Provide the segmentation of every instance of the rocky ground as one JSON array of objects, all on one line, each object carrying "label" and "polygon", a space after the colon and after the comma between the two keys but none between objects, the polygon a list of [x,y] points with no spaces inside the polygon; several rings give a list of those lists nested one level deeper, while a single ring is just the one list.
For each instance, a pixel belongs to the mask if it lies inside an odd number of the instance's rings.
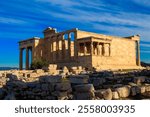
[{"label": "rocky ground", "polygon": [[0,99],[3,100],[39,100],[118,100],[125,99],[123,100],[132,99],[150,99],[150,69],[137,70],[115,71],[95,71],[91,72],[87,71],[81,72],[78,75],[70,72],[65,68],[65,69],[58,71],[58,70],[52,73],[52,71],[37,70],[31,71],[20,71],[16,70],[8,71],[1,71],[0,74]]}]

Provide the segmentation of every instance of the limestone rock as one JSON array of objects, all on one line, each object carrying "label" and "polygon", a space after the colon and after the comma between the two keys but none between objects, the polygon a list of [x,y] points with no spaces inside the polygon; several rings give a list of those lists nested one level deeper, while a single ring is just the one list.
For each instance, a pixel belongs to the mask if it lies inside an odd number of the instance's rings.
[{"label": "limestone rock", "polygon": [[143,83],[145,80],[145,76],[140,76],[138,77],[134,77],[134,83],[139,84]]},{"label": "limestone rock", "polygon": [[72,89],[71,86],[70,82],[60,82],[62,83],[57,83],[55,87],[55,90],[60,91],[66,91]]},{"label": "limestone rock", "polygon": [[43,73],[45,72],[41,69],[36,69],[34,72],[38,74]]},{"label": "limestone rock", "polygon": [[16,74],[8,73],[6,75],[7,79],[8,77],[10,81],[18,80],[18,76]]},{"label": "limestone rock", "polygon": [[96,97],[103,98],[106,100],[111,100],[112,98],[112,93],[111,89],[104,89],[100,90],[96,90],[95,95]]},{"label": "limestone rock", "polygon": [[34,78],[38,76],[37,73],[30,73],[26,74],[27,78]]},{"label": "limestone rock", "polygon": [[89,77],[88,75],[72,75],[70,76],[69,77],[69,81],[72,83],[77,84],[81,84],[88,83]]},{"label": "limestone rock", "polygon": [[90,83],[91,83],[96,87],[101,85],[106,82],[106,79],[104,78],[90,78]]},{"label": "limestone rock", "polygon": [[79,92],[75,94],[75,99],[78,100],[91,100],[95,98],[95,96],[94,92],[81,92],[83,93]]},{"label": "limestone rock", "polygon": [[117,91],[113,91],[112,94],[112,99],[115,100],[119,99],[119,96]]},{"label": "limestone rock", "polygon": [[74,86],[75,91],[78,92],[94,92],[95,90],[93,84],[84,84],[82,85],[78,85]]},{"label": "limestone rock", "polygon": [[119,97],[124,98],[128,97],[130,94],[130,88],[128,86],[124,86],[122,87],[114,89],[118,92],[119,96]]},{"label": "limestone rock", "polygon": [[134,96],[138,94],[139,92],[139,88],[136,86],[132,86],[131,89],[131,95]]},{"label": "limestone rock", "polygon": [[0,88],[0,99],[3,99],[4,98],[6,94],[5,90],[4,90]]},{"label": "limestone rock", "polygon": [[62,76],[58,75],[53,75],[55,76],[51,75],[45,75],[47,76],[42,76],[39,78],[40,82],[54,83],[61,82],[63,78]]},{"label": "limestone rock", "polygon": [[145,87],[146,89],[145,88],[146,92],[150,92],[150,85],[148,85]]},{"label": "limestone rock", "polygon": [[51,93],[52,95],[60,98],[61,97],[65,97],[69,94],[66,92],[55,91]]},{"label": "limestone rock", "polygon": [[140,93],[145,93],[146,89],[145,86],[140,86],[139,89]]},{"label": "limestone rock", "polygon": [[42,90],[45,91],[49,91],[49,85],[47,84],[42,84],[41,87]]}]

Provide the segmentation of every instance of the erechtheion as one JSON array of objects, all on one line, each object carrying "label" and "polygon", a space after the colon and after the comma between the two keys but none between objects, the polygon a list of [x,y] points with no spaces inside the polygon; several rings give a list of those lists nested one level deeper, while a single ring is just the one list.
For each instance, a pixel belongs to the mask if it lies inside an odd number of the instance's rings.
[{"label": "erechtheion", "polygon": [[69,69],[72,67],[77,67],[81,66],[82,67],[90,70],[94,68],[97,69],[135,69],[140,67],[140,54],[139,43],[140,37],[141,36],[137,35],[126,37],[122,37],[112,36],[100,34],[89,32],[78,30],[77,28],[69,30],[62,32],[57,32],[56,29],[52,28],[48,28],[43,31],[44,35],[44,38],[40,38],[36,37],[25,40],[19,42],[20,54],[20,70],[24,69],[23,68],[23,50],[26,50],[26,67],[27,71],[30,67],[29,62],[29,52],[30,50],[32,54],[31,59],[33,61],[37,59],[47,60],[49,64],[57,64],[58,68],[58,69],[63,67],[65,66]]}]

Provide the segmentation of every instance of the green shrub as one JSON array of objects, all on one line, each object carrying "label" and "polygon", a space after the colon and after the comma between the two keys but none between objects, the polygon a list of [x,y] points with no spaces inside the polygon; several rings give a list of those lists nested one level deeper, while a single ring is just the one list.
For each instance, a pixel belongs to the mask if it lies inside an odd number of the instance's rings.
[{"label": "green shrub", "polygon": [[47,67],[48,66],[48,62],[46,60],[38,59],[34,61],[31,63],[31,70],[40,69],[42,69],[42,67]]}]

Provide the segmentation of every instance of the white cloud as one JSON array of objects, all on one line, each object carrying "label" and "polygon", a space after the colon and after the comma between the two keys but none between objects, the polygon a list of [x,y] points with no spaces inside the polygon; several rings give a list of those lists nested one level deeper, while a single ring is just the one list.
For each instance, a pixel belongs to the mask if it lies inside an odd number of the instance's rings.
[{"label": "white cloud", "polygon": [[26,21],[18,19],[5,17],[0,17],[0,23],[9,24],[23,24],[28,23]]},{"label": "white cloud", "polygon": [[134,2],[140,5],[146,6],[150,6],[150,0],[133,0]]},{"label": "white cloud", "polygon": [[49,3],[54,5],[67,6],[71,6],[69,7],[76,5],[81,5],[77,2],[75,2],[71,0],[35,0],[38,2],[44,2]]}]

